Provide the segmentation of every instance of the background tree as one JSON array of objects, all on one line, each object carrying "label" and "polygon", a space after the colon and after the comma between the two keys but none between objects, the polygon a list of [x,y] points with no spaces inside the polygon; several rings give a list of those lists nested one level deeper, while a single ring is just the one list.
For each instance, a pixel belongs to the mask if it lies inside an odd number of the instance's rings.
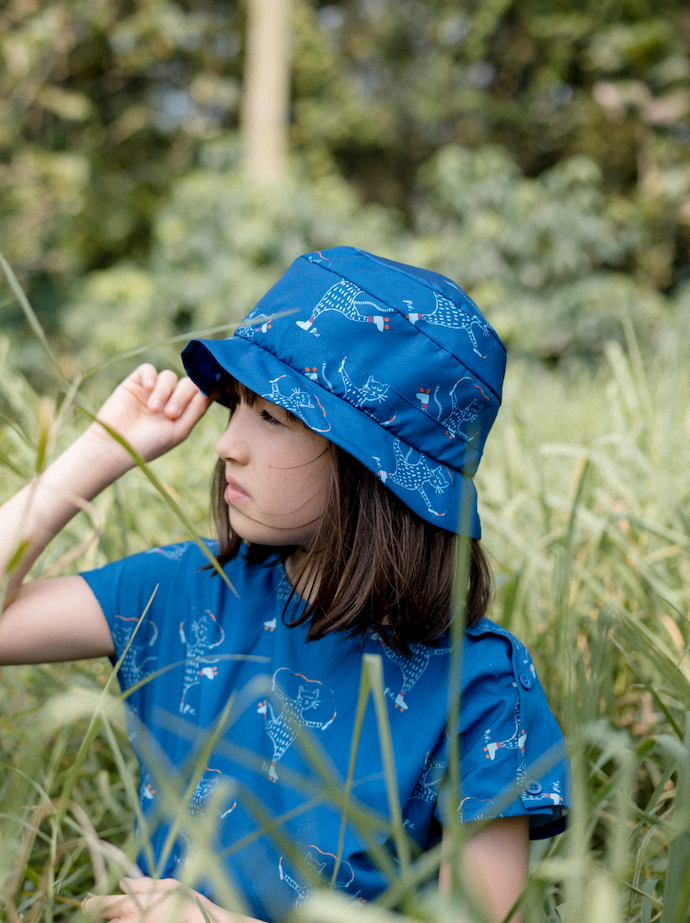
[{"label": "background tree", "polygon": [[290,82],[291,22],[291,0],[248,0],[247,32],[241,122],[244,155],[247,171],[258,181],[278,181],[287,174]]}]

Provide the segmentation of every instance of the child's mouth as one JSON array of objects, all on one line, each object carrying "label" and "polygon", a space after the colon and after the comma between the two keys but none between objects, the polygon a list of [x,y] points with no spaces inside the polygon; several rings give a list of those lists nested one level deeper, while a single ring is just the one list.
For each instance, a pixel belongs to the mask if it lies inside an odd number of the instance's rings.
[{"label": "child's mouth", "polygon": [[227,503],[232,505],[243,502],[249,499],[249,495],[235,482],[231,479],[227,479],[227,486],[224,493],[224,498]]}]

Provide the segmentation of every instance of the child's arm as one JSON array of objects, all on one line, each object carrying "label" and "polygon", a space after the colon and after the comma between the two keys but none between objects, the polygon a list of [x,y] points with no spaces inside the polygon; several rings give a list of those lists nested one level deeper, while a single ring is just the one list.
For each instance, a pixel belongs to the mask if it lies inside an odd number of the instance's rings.
[{"label": "child's arm", "polygon": [[[486,911],[490,920],[499,923],[504,920],[526,886],[527,882],[529,857],[529,819],[523,816],[497,819],[479,830],[466,844],[462,854],[462,879],[473,890],[477,901]],[[451,882],[451,866],[447,861],[442,863],[439,875],[439,889],[448,892]],[[511,918],[511,923],[520,923],[523,914],[519,913]],[[448,833],[444,831],[444,847],[448,846]]]},{"label": "child's arm", "polygon": [[[51,540],[82,507],[136,464],[127,451],[96,422],[38,478],[0,508],[0,582],[12,564],[5,592],[5,609],[0,620],[0,664],[52,661],[110,654],[114,649],[107,623],[91,590],[80,576],[21,584],[29,569]],[[188,378],[179,381],[172,371],[157,372],[152,365],[142,365],[119,386],[102,407],[97,418],[119,434],[148,462],[184,441],[210,402]]]}]

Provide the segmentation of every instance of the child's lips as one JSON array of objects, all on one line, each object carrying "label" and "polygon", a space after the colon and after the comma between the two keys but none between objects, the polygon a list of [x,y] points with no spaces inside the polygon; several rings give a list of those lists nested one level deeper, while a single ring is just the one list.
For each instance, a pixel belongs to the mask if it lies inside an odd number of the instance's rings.
[{"label": "child's lips", "polygon": [[227,503],[233,504],[241,503],[248,500],[249,496],[236,481],[229,477],[226,476],[227,486],[224,493],[224,497]]}]

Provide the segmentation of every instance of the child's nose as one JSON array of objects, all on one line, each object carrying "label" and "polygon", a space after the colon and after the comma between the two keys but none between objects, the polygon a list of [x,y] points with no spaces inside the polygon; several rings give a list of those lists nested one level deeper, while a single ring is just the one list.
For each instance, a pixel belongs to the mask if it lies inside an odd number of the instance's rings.
[{"label": "child's nose", "polygon": [[242,422],[242,416],[241,408],[239,407],[233,411],[226,429],[219,439],[216,445],[216,452],[222,460],[233,460],[244,464],[248,457],[248,443]]}]

